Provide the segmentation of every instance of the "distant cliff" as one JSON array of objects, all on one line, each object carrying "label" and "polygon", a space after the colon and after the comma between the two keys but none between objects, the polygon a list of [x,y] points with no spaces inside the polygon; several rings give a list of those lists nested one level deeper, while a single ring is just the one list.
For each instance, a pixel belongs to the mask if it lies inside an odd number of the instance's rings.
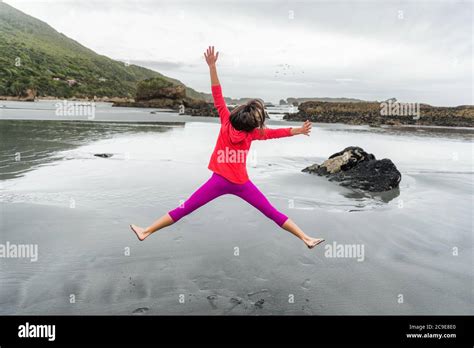
[{"label": "distant cliff", "polygon": [[188,91],[184,85],[174,83],[163,77],[156,77],[138,82],[136,89],[136,93],[133,100],[129,100],[115,101],[113,106],[122,107],[141,107],[148,108],[171,109],[179,113],[194,116],[203,116],[218,117],[217,111],[214,107],[213,103],[205,100],[193,98],[193,94],[189,95]]},{"label": "distant cliff", "polygon": [[[305,102],[312,101],[325,102],[346,103],[350,102],[354,103],[361,102],[367,102],[365,101],[360,99],[352,98],[347,98],[343,97],[339,98],[321,97],[308,97],[300,98],[290,97],[286,99],[286,104],[294,105],[298,105]],[[283,100],[281,100],[279,104],[284,105]]]}]

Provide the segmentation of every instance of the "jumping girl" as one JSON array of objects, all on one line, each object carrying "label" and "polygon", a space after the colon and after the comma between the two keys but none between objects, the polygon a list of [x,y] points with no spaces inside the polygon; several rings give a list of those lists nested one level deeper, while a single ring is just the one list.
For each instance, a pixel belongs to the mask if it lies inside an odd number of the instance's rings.
[{"label": "jumping girl", "polygon": [[[264,126],[265,120],[267,114],[262,101],[255,99],[235,108],[230,113],[224,100],[216,68],[216,63],[219,53],[214,54],[214,46],[208,48],[204,55],[210,70],[211,86],[214,103],[220,118],[221,125],[217,142],[208,167],[213,173],[210,179],[196,191],[180,206],[164,215],[147,228],[142,228],[135,225],[129,225],[141,242],[153,233],[176,222],[212,200],[224,194],[232,194],[241,198],[256,208],[282,228],[290,232],[303,241],[310,249],[321,243],[324,239],[313,238],[305,234],[293,221],[273,207],[267,199],[248,178],[246,167],[246,156],[253,140],[264,140],[291,136],[301,134],[309,136],[312,126],[308,120],[299,128],[270,129]],[[230,153],[244,154],[243,159],[236,161],[234,155],[230,161],[228,156],[222,156]]]}]

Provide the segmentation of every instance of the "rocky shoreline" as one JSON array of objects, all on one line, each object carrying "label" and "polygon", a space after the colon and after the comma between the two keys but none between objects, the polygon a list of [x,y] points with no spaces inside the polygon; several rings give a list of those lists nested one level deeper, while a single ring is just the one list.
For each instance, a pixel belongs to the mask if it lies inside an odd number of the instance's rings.
[{"label": "rocky shoreline", "polygon": [[298,112],[293,114],[286,113],[283,119],[290,121],[302,121],[309,120],[313,122],[326,123],[339,123],[355,125],[369,125],[373,126],[388,125],[415,125],[432,126],[455,127],[474,127],[474,106],[470,105],[466,105],[453,107],[436,107],[425,104],[417,104],[407,107],[404,104],[390,101],[381,103],[375,102],[342,103],[309,101],[303,103],[298,106]]},{"label": "rocky shoreline", "polygon": [[[319,123],[339,123],[353,125],[368,125],[376,127],[383,125],[398,126],[410,125],[419,126],[464,127],[474,127],[474,105],[464,105],[453,107],[437,107],[426,104],[418,104],[412,103],[408,105],[396,101],[396,98],[383,102],[367,102],[363,101],[349,102],[305,101],[298,106],[298,113],[285,113],[283,120],[301,122],[307,120]],[[101,102],[110,102],[115,107],[129,107],[163,109],[170,109],[181,115],[209,117],[218,117],[218,113],[212,102],[200,99],[192,98],[187,95],[185,86],[173,84],[160,78],[156,78],[142,81],[138,84],[135,98],[102,97],[98,98],[68,98],[72,101]],[[15,101],[56,100],[58,97],[38,97],[35,90],[28,90],[24,96],[0,96],[0,100]]]},{"label": "rocky shoreline", "polygon": [[31,102],[35,101],[36,95],[36,90],[32,89],[27,89],[22,95],[16,96],[0,96],[0,100],[13,101],[24,101]]},{"label": "rocky shoreline", "polygon": [[203,101],[187,98],[177,100],[166,98],[160,99],[153,99],[145,101],[117,101],[113,103],[113,107],[134,107],[143,108],[166,109],[170,109],[175,111],[181,115],[212,117],[218,117],[218,113],[213,104]]},{"label": "rocky shoreline", "polygon": [[218,117],[217,111],[212,103],[202,100],[189,97],[186,93],[186,89],[184,85],[177,85],[165,80],[162,78],[155,78],[142,81],[137,85],[137,92],[134,100],[118,101],[113,103],[113,107],[134,107],[147,108],[170,109],[174,110],[182,115],[197,116]]}]

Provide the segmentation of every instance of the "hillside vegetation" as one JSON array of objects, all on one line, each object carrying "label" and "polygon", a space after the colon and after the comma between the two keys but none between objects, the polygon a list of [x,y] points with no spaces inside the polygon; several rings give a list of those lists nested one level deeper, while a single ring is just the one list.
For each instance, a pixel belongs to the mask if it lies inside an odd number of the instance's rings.
[{"label": "hillside vegetation", "polygon": [[[182,83],[149,69],[134,65],[129,65],[98,54],[55,30],[51,26],[0,1],[0,96],[21,96],[26,94],[28,89],[33,90],[37,96],[74,97],[135,97],[137,82],[150,78],[161,77],[176,85],[183,85]],[[197,99],[206,99],[207,95],[186,87],[186,93],[190,96]]]}]

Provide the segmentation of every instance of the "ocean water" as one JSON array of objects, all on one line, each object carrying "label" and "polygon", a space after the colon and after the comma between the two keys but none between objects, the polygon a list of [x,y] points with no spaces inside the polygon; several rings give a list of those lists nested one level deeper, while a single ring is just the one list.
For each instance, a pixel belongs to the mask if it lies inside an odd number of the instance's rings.
[{"label": "ocean water", "polygon": [[[315,124],[310,137],[301,136],[252,143],[252,160],[248,166],[249,176],[276,207],[289,216],[309,235],[325,238],[327,242],[310,251],[300,241],[274,224],[246,203],[233,196],[220,197],[172,226],[140,243],[129,229],[128,224],[146,225],[180,204],[211,175],[207,165],[217,137],[219,127],[217,119],[185,117],[159,110],[116,108],[100,103],[94,119],[58,117],[54,114],[54,102],[28,103],[2,102],[0,118],[0,189],[1,224],[0,244],[13,243],[38,245],[38,260],[34,262],[26,258],[1,258],[0,314],[309,314],[473,314],[473,131],[468,129],[420,128],[373,128],[366,126]],[[381,158],[391,158],[403,175],[399,189],[388,192],[368,194],[341,187],[320,177],[300,172],[307,165],[318,163],[347,146],[359,146]],[[278,116],[269,122],[269,127],[297,126],[281,121]],[[111,158],[95,157],[96,153],[111,153]]]}]

